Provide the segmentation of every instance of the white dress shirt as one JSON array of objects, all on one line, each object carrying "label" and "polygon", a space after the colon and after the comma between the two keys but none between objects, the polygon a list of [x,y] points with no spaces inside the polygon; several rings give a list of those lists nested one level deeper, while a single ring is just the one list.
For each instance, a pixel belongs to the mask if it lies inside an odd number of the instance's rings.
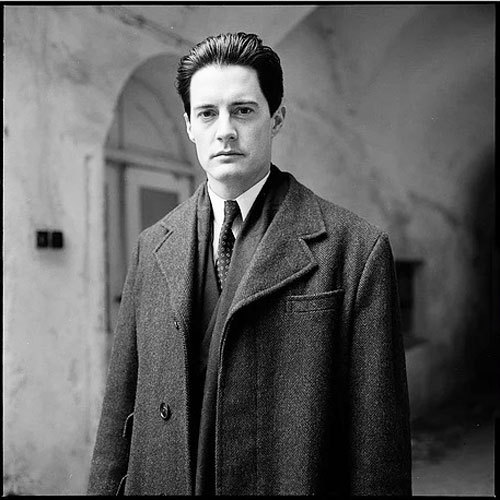
[{"label": "white dress shirt", "polygon": [[[239,207],[241,215],[236,218],[232,226],[232,232],[236,240],[241,230],[242,225],[248,214],[252,206],[266,181],[269,176],[270,171],[266,176],[250,188],[235,199]],[[218,246],[219,238],[224,218],[224,199],[220,198],[212,189],[208,181],[208,192],[214,216],[213,221],[213,239],[212,243],[213,247],[214,265],[218,257]]]}]

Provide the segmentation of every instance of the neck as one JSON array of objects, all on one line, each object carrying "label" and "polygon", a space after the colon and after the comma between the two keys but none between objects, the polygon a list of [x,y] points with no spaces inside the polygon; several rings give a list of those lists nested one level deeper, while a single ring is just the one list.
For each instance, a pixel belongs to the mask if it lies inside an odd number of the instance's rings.
[{"label": "neck", "polygon": [[208,176],[210,187],[219,197],[225,200],[234,200],[256,184],[261,180],[269,173],[269,169],[260,175],[254,178],[240,179],[235,180],[231,179],[226,182],[225,181],[217,180],[210,176]]}]

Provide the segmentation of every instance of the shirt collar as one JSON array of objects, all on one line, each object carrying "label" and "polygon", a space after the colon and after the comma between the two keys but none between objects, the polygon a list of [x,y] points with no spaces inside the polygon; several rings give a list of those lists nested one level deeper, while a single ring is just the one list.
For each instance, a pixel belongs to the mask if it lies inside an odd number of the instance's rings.
[{"label": "shirt collar", "polygon": [[[255,184],[250,188],[235,199],[240,209],[242,220],[244,221],[257,197],[270,174],[270,170],[266,176]],[[222,225],[224,217],[224,199],[218,196],[211,188],[208,181],[208,191],[214,215],[215,223],[219,225]]]}]

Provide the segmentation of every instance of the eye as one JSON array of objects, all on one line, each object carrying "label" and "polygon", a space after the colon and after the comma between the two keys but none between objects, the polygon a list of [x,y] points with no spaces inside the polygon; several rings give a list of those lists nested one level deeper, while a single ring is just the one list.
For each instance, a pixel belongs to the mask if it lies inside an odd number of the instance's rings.
[{"label": "eye", "polygon": [[247,116],[251,114],[254,110],[252,108],[245,106],[241,106],[243,107],[238,107],[236,110],[236,114],[240,116]]},{"label": "eye", "polygon": [[209,119],[216,115],[215,114],[214,110],[207,109],[199,112],[197,116],[202,119]]}]

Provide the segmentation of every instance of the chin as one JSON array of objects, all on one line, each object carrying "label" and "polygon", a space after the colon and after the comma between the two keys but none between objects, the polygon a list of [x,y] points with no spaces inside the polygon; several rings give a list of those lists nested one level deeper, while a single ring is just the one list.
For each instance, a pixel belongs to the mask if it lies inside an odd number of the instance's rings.
[{"label": "chin", "polygon": [[218,162],[211,165],[208,171],[214,178],[222,180],[226,177],[241,176],[245,171],[245,165],[243,165],[241,161],[234,160],[236,161],[230,161]]}]

